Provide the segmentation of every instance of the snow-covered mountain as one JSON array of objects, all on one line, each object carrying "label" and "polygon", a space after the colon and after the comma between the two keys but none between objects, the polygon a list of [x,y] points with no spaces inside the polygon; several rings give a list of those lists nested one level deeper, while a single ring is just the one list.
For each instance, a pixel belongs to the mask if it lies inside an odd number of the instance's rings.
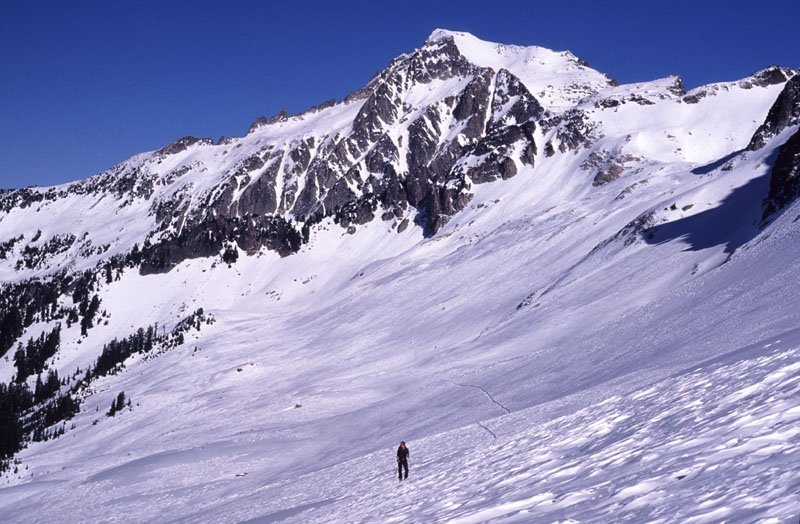
[{"label": "snow-covered mountain", "polygon": [[[245,136],[217,141],[188,136],[74,184],[0,191],[0,455],[6,459],[0,485],[0,517],[10,522],[93,521],[457,521],[705,521],[797,518],[795,470],[800,359],[799,264],[800,75],[773,65],[746,78],[685,91],[679,76],[622,86],[568,52],[484,42],[466,33],[435,30],[420,48],[396,58],[361,90],[298,114],[257,119]],[[397,490],[393,452],[400,439],[412,449],[411,479]]]}]

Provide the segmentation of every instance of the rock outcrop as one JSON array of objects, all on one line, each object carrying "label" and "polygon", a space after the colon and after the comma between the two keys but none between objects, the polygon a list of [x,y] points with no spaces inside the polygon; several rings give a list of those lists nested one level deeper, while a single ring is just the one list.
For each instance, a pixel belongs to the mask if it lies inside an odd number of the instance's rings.
[{"label": "rock outcrop", "polygon": [[789,205],[800,197],[800,128],[780,147],[771,171],[769,192],[764,204],[763,220],[767,220],[776,212]]},{"label": "rock outcrop", "polygon": [[795,75],[785,84],[784,88],[772,106],[764,122],[755,133],[748,146],[747,150],[755,150],[764,146],[769,139],[777,135],[787,127],[800,123],[800,75]]}]

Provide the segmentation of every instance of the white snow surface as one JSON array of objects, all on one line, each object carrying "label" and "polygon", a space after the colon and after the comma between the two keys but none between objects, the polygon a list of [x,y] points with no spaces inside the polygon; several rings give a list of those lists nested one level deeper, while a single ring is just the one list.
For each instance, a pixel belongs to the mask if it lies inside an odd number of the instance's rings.
[{"label": "white snow surface", "polygon": [[464,57],[476,65],[496,69],[507,69],[520,79],[545,108],[556,111],[563,110],[573,106],[581,99],[609,85],[610,81],[609,77],[593,69],[581,61],[569,51],[559,52],[537,46],[522,46],[502,44],[484,41],[468,33],[439,29],[435,29],[428,38],[428,42],[434,42],[444,38],[452,38]]},{"label": "white snow surface", "polygon": [[[283,259],[268,250],[228,266],[215,259],[188,260],[167,274],[143,276],[132,270],[99,290],[110,320],[82,340],[77,325],[62,331],[62,348],[50,363],[63,377],[94,362],[104,342],[156,322],[167,329],[200,306],[216,318],[184,344],[154,358],[132,357],[123,373],[97,381],[62,438],[31,444],[19,454],[19,470],[0,477],[0,521],[9,522],[784,522],[798,519],[800,412],[800,221],[800,206],[794,204],[765,229],[758,227],[773,154],[796,128],[786,130],[757,152],[742,152],[783,85],[744,89],[734,82],[691,105],[670,91],[675,79],[618,87],[565,52],[487,43],[467,34],[436,30],[428,40],[452,36],[469,61],[517,74],[552,113],[578,107],[596,128],[592,148],[546,156],[540,148],[534,163],[509,180],[474,186],[471,204],[430,239],[414,226],[399,234],[379,219],[359,227],[353,236],[326,220],[299,253]],[[76,246],[42,268],[16,271],[13,257],[0,261],[0,280],[10,282],[64,268],[93,268],[102,257],[125,252],[152,228],[151,201],[74,196],[0,215],[0,241],[41,230],[41,243],[61,233],[111,247],[104,253],[81,256]],[[195,146],[165,159],[147,153],[126,161],[159,178],[190,167],[154,193],[153,200],[183,189],[195,195],[215,189],[220,175],[257,148],[311,136],[324,137],[347,128],[364,101],[357,100],[260,128],[233,143]],[[405,96],[415,107],[435,102],[464,86],[458,78],[413,89]],[[625,168],[619,179],[595,188],[587,162],[592,153],[618,160]],[[394,453],[400,439],[411,449],[410,480],[397,482]],[[105,413],[120,390],[133,400],[133,408],[109,419]],[[630,224],[643,217],[658,227],[654,239],[641,239]],[[0,381],[12,379],[14,363],[0,358]],[[611,108],[594,104],[605,97],[629,100]],[[35,324],[21,337],[24,341],[49,327]],[[538,131],[537,145],[555,135]],[[629,102],[633,94],[653,103]]]}]

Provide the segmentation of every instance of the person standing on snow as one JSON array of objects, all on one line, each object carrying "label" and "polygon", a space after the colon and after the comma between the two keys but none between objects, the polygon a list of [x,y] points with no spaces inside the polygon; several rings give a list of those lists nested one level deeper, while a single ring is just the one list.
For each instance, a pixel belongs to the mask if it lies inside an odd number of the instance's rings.
[{"label": "person standing on snow", "polygon": [[406,446],[404,441],[401,441],[397,451],[398,473],[400,482],[408,478],[408,458],[410,455],[410,451]]}]

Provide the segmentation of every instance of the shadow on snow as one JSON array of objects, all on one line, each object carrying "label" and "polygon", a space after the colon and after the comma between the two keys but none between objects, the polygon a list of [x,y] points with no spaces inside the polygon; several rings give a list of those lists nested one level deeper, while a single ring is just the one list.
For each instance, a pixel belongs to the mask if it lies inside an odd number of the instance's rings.
[{"label": "shadow on snow", "polygon": [[762,203],[768,192],[770,177],[769,172],[753,179],[746,184],[733,190],[718,206],[674,221],[654,226],[650,230],[651,234],[644,237],[648,244],[657,244],[680,239],[689,244],[688,250],[697,251],[725,244],[725,253],[731,254],[739,247],[754,238],[760,231],[759,222],[762,210]]}]

